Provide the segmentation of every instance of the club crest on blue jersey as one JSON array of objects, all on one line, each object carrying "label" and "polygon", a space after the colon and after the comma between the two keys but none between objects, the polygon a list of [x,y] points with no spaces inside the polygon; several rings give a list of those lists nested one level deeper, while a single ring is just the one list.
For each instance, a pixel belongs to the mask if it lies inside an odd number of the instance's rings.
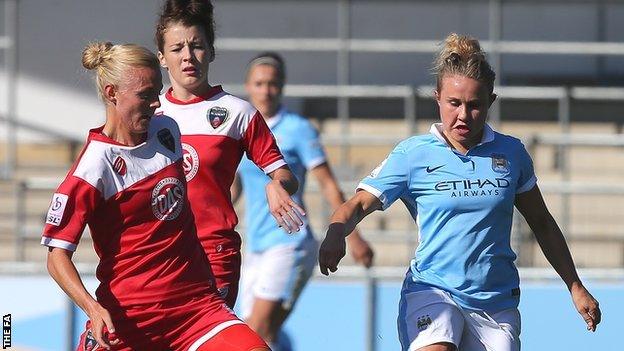
[{"label": "club crest on blue jersey", "polygon": [[417,328],[421,331],[425,330],[428,326],[432,324],[432,320],[430,317],[430,315],[423,315],[425,316],[420,316],[417,320]]},{"label": "club crest on blue jersey", "polygon": [[509,172],[509,165],[508,161],[505,156],[506,155],[500,154],[492,154],[492,168],[495,172],[500,173],[505,173]]},{"label": "club crest on blue jersey", "polygon": [[207,119],[211,126],[215,129],[222,125],[224,123],[228,116],[228,111],[226,108],[218,107],[213,107],[208,111],[207,115]]}]

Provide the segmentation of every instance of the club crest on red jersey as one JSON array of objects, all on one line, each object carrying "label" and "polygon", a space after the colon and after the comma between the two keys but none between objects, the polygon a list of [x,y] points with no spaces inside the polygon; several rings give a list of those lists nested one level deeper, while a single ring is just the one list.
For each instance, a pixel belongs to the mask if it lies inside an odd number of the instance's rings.
[{"label": "club crest on red jersey", "polygon": [[126,175],[127,170],[126,163],[124,159],[120,156],[117,156],[113,163],[113,167],[114,171],[122,176]]},{"label": "club crest on red jersey", "polygon": [[199,164],[200,160],[197,151],[190,145],[182,142],[182,148],[183,168],[187,182],[193,179],[197,173],[199,168]]},{"label": "club crest on red jersey", "polygon": [[94,351],[99,349],[99,345],[94,337],[91,329],[90,329],[86,332],[83,346],[83,350],[86,351]]},{"label": "club crest on red jersey", "polygon": [[173,152],[175,152],[175,142],[173,137],[169,129],[163,128],[157,132],[157,137],[160,143],[168,149]]},{"label": "club crest on red jersey", "polygon": [[207,119],[211,126],[215,129],[222,125],[224,123],[228,116],[228,111],[226,108],[220,107],[213,107],[208,111],[207,115]]},{"label": "club crest on red jersey", "polygon": [[185,195],[185,188],[183,183],[178,178],[172,177],[167,177],[158,182],[152,191],[151,202],[152,210],[155,217],[160,220],[175,220],[181,212],[184,205]]}]

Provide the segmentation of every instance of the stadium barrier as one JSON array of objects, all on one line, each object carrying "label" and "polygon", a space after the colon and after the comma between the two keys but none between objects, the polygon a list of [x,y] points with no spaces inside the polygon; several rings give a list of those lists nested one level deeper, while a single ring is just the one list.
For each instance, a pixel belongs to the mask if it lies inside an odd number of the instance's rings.
[{"label": "stadium barrier", "polygon": [[[581,198],[585,196],[600,198],[612,198],[616,199],[624,197],[624,185],[589,182],[571,182],[545,181],[540,183],[541,190],[547,196],[551,195],[560,197],[561,201],[558,213],[558,221],[570,244],[577,242],[608,243],[617,243],[623,247],[620,254],[620,260],[624,260],[624,235],[615,228],[598,235],[592,235],[591,230],[577,232],[569,230],[572,215],[570,203],[572,195]],[[15,256],[18,261],[27,261],[26,249],[29,242],[40,241],[42,222],[33,223],[27,219],[28,215],[28,200],[32,194],[37,193],[44,194],[48,197],[59,184],[60,178],[29,178],[19,182],[16,198],[14,226],[15,240],[14,244]],[[365,236],[374,242],[404,244],[408,248],[414,248],[417,243],[417,230],[407,212],[403,211],[401,216],[406,224],[403,228],[387,228],[375,229],[367,228],[364,232]],[[520,216],[516,215],[513,229],[512,242],[515,250],[518,255],[518,262],[524,266],[535,266],[535,255],[532,248],[534,241],[529,229]],[[316,234],[322,236],[328,224],[329,213],[328,206],[323,206],[312,212],[322,212],[314,216],[323,220],[313,223]],[[315,182],[308,182],[308,194],[320,194],[320,190]],[[341,184],[343,189],[356,189],[357,182],[342,180]],[[241,233],[245,232],[244,222],[238,227]],[[586,218],[588,222],[605,220],[600,218],[596,219]],[[546,138],[541,141],[546,142],[550,139]],[[37,217],[43,218],[44,213]],[[353,140],[353,145],[359,143]],[[557,142],[549,145],[559,145]],[[605,144],[609,142],[606,138]],[[585,140],[581,141],[586,144]]]},{"label": "stadium barrier", "polygon": [[[315,350],[314,342],[325,342],[322,346],[347,345],[336,349],[378,351],[396,349],[396,332],[394,324],[399,285],[407,267],[374,267],[368,270],[353,266],[344,266],[329,278],[324,277],[316,270],[310,286],[305,291],[297,311],[291,318],[286,326],[294,335],[298,350]],[[0,290],[0,295],[7,304],[2,306],[3,313],[13,313],[16,341],[32,343],[23,346],[36,347],[44,345],[46,350],[72,350],[86,317],[61,291],[47,274],[44,264],[28,262],[2,262],[0,266],[0,280],[4,286],[19,290],[22,295]],[[579,333],[583,332],[580,317],[564,322],[561,316],[574,316],[575,312],[569,301],[558,302],[565,311],[552,311],[548,318],[539,315],[542,304],[550,302],[549,292],[556,293],[556,300],[565,297],[563,284],[552,269],[520,268],[521,285],[527,292],[526,302],[520,304],[523,317],[523,339],[528,343],[523,346],[538,343],[533,339],[541,339],[560,332],[564,324],[572,324]],[[618,325],[623,317],[617,313],[618,293],[624,290],[624,269],[580,269],[579,274],[590,287],[595,288],[601,301],[605,318],[599,330],[604,332],[595,336],[573,333],[570,337],[581,338],[582,343],[590,342],[597,348],[614,343]],[[350,331],[335,330],[327,327],[344,322],[330,322],[321,311],[332,309],[335,304],[342,306],[341,315],[349,316]],[[95,264],[76,264],[89,290],[93,291],[98,282],[94,278]],[[558,328],[541,331],[534,325],[540,318],[546,320],[553,319],[559,321]],[[324,340],[318,336],[320,321],[324,327]],[[317,299],[330,296],[336,300],[321,302]],[[345,294],[352,294],[349,305],[344,302]],[[52,314],[51,304],[62,310]],[[44,293],[45,298],[31,299]],[[45,305],[39,314],[36,308]],[[40,290],[34,291],[25,290],[34,287]],[[540,287],[551,287],[541,292]],[[44,322],[45,328],[37,329]]]}]

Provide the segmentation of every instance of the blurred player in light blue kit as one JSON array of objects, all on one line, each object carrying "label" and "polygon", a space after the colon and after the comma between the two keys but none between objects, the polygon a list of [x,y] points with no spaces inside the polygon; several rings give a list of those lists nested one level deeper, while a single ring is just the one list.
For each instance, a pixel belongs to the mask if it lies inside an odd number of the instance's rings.
[{"label": "blurred player in light blue kit", "polygon": [[[244,158],[237,172],[240,178],[233,188],[234,200],[243,191],[245,196],[246,244],[241,285],[242,316],[271,346],[273,350],[278,350],[277,335],[300,293],[310,276],[316,263],[318,245],[307,222],[299,233],[288,235],[278,227],[267,202],[264,189],[268,179],[259,168]],[[307,170],[315,176],[325,197],[334,210],[345,201],[328,164],[317,130],[303,117],[287,111],[281,104],[282,90],[285,83],[285,67],[282,58],[275,53],[263,53],[251,60],[248,66],[245,86],[251,102],[265,118],[288,165],[299,181],[300,185],[298,192],[293,195],[293,199],[304,208],[303,195]],[[350,250],[355,260],[368,268],[372,263],[373,252],[356,230],[349,237]]]},{"label": "blurred player in light blue kit", "polygon": [[320,251],[319,262],[322,273],[335,272],[344,252],[344,237],[366,216],[376,210],[384,210],[400,198],[419,226],[419,244],[404,281],[399,307],[398,330],[403,350],[435,350],[504,351],[520,349],[520,315],[517,308],[520,296],[518,271],[514,264],[516,256],[509,245],[514,205],[526,219],[546,257],[567,285],[575,306],[587,324],[587,329],[594,331],[601,318],[598,303],[581,283],[563,235],[544,202],[538,186],[530,156],[518,139],[495,132],[486,122],[488,110],[496,97],[493,91],[495,75],[476,39],[451,33],[447,38],[434,66],[437,77],[436,97],[442,122],[433,124],[429,134],[410,138],[398,144],[386,159],[358,187],[358,192],[335,212]]}]

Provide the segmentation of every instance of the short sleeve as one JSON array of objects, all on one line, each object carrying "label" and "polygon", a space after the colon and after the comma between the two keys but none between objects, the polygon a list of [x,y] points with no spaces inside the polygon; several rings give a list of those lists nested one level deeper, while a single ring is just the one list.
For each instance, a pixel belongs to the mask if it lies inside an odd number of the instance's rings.
[{"label": "short sleeve", "polygon": [[518,155],[518,165],[520,169],[520,172],[517,184],[516,193],[517,194],[529,191],[534,187],[537,182],[537,178],[534,172],[533,162],[528,152],[522,143]]},{"label": "short sleeve", "polygon": [[401,197],[408,187],[409,179],[409,167],[408,156],[405,150],[399,144],[379,166],[372,171],[370,175],[363,179],[358,186],[357,190],[364,190],[376,196],[382,203],[384,210]]},{"label": "short sleeve", "polygon": [[83,179],[73,176],[69,176],[59,187],[53,195],[49,209],[46,216],[46,222],[43,233],[41,244],[50,247],[58,247],[71,251],[75,251],[83,231],[90,217],[94,212],[102,198],[99,191],[94,187]]},{"label": "short sleeve", "polygon": [[306,169],[310,170],[326,162],[326,155],[322,145],[320,142],[319,133],[310,122],[304,121],[297,130],[297,145],[296,147],[299,155]]},{"label": "short sleeve", "polygon": [[246,152],[249,159],[263,170],[266,174],[270,173],[286,164],[276,142],[274,137],[261,114],[257,111],[253,117],[252,117],[242,138],[243,147]]}]

